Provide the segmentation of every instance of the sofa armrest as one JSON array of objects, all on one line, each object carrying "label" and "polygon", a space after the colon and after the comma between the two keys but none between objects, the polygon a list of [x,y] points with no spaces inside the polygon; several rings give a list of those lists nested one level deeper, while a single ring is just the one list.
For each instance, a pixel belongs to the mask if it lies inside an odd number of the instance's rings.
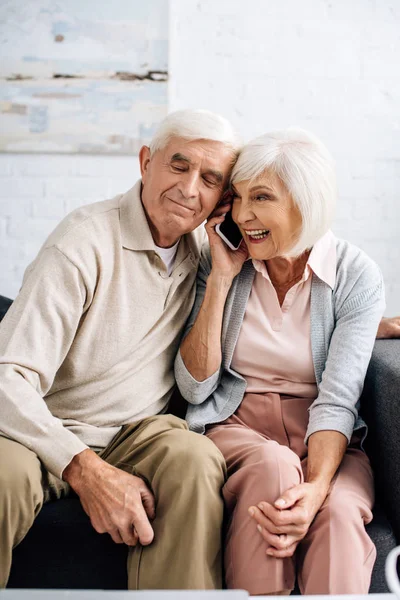
[{"label": "sofa armrest", "polygon": [[384,506],[395,533],[398,543],[400,543],[400,339],[376,340],[361,399],[361,413],[369,428],[369,434],[366,441],[366,449],[374,469],[377,495]]}]

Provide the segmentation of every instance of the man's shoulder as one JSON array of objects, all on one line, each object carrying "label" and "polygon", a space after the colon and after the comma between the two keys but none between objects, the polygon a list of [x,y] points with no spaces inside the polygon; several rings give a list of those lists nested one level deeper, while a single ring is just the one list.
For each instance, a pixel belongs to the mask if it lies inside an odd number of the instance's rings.
[{"label": "man's shoulder", "polygon": [[64,218],[50,235],[44,246],[46,249],[52,246],[56,246],[63,251],[67,251],[69,247],[78,245],[82,242],[86,244],[92,242],[96,242],[118,225],[119,221],[119,206],[122,195],[119,195],[111,199],[101,201],[80,207],[76,209]]}]

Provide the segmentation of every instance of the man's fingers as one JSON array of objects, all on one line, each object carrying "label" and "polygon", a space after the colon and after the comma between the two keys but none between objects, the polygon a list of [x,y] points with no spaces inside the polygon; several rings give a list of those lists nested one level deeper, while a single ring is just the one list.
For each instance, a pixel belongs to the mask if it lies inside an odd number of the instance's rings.
[{"label": "man's fingers", "polygon": [[109,534],[115,543],[120,544],[124,543],[124,541],[118,529],[114,528],[109,531]]},{"label": "man's fingers", "polygon": [[156,514],[155,511],[155,500],[154,496],[144,481],[143,483],[143,487],[140,491],[142,503],[144,508],[147,515],[150,520],[154,520]]},{"label": "man's fingers", "polygon": [[145,546],[150,544],[153,540],[154,536],[154,532],[151,526],[144,508],[141,504],[136,510],[136,513],[133,519],[133,525],[135,528],[141,544]]},{"label": "man's fingers", "polygon": [[138,541],[138,535],[135,528],[130,524],[128,523],[125,527],[120,529],[119,532],[123,542],[124,543],[128,546],[132,547],[137,545]]}]

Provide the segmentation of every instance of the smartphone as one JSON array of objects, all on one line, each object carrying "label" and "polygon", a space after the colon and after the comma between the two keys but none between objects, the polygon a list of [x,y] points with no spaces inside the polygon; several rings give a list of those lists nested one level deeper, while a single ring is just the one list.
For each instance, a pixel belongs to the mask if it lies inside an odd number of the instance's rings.
[{"label": "smartphone", "polygon": [[237,250],[239,247],[243,238],[239,228],[233,220],[231,212],[230,210],[225,216],[225,220],[221,224],[217,224],[215,229],[218,234],[224,241],[232,250]]}]

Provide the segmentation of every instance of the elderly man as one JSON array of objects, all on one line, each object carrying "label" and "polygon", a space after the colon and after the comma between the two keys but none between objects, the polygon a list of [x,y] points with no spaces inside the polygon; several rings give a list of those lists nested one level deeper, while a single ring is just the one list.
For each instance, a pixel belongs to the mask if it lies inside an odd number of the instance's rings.
[{"label": "elderly man", "polygon": [[1,324],[0,337],[0,515],[0,586],[7,585],[13,548],[23,539],[46,500],[59,498],[74,489],[97,532],[108,532],[115,542],[129,545],[128,584],[130,589],[163,588],[220,588],[221,584],[220,530],[223,506],[220,493],[226,469],[221,455],[208,438],[189,432],[185,422],[165,412],[174,387],[173,363],[180,341],[181,332],[193,304],[197,266],[205,236],[204,228],[199,226],[214,209],[227,182],[239,148],[235,133],[227,120],[206,111],[179,111],[168,116],[161,124],[151,144],[140,151],[141,180],[126,194],[73,211],[53,232],[25,274],[22,289]]}]

